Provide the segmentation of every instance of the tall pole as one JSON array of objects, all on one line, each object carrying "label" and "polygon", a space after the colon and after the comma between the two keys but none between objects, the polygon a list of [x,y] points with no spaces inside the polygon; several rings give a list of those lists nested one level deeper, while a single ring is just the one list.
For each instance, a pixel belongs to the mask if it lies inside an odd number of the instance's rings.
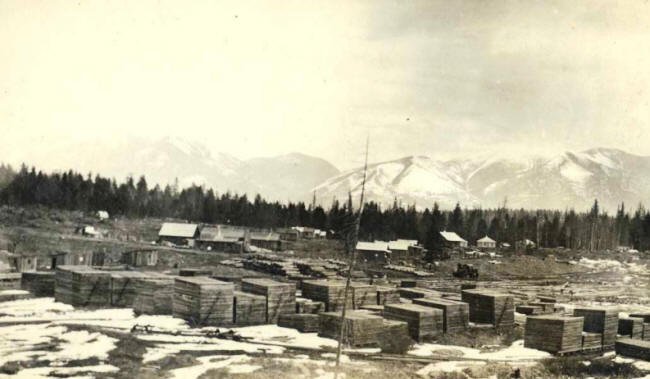
[{"label": "tall pole", "polygon": [[340,358],[342,351],[343,339],[345,332],[345,319],[347,302],[349,294],[349,290],[351,283],[351,278],[355,262],[356,248],[360,226],[360,222],[364,207],[364,203],[365,187],[367,176],[369,141],[369,137],[367,137],[366,146],[365,159],[362,184],[358,212],[355,219],[353,232],[349,242],[347,245],[349,260],[349,265],[347,273],[346,282],[344,293],[343,305],[341,315],[340,330],[337,349],[334,379],[338,378],[340,366]]}]

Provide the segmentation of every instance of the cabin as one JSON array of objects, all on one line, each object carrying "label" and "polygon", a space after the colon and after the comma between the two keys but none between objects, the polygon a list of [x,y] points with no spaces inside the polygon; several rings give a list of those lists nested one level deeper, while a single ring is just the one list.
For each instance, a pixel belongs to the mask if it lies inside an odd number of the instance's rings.
[{"label": "cabin", "polygon": [[486,234],[486,236],[478,240],[477,240],[476,244],[478,248],[488,249],[492,249],[496,248],[496,241],[492,239],[488,236]]},{"label": "cabin", "polygon": [[78,266],[80,265],[89,266],[93,265],[98,266],[103,266],[103,254],[98,253],[96,258],[94,252],[57,252],[49,255],[50,263],[50,269],[55,269],[60,266]]},{"label": "cabin", "polygon": [[288,228],[280,228],[275,230],[275,232],[279,234],[281,240],[283,241],[287,241],[294,242],[298,240],[300,236],[300,232],[294,229]]},{"label": "cabin", "polygon": [[38,267],[38,258],[36,254],[22,253],[10,253],[8,256],[10,265],[14,271],[19,272],[29,272],[36,271]]},{"label": "cabin", "polygon": [[260,248],[276,251],[281,250],[281,241],[279,233],[269,232],[251,232],[249,235],[249,241],[250,245]]},{"label": "cabin", "polygon": [[195,241],[199,236],[199,229],[197,224],[171,223],[163,223],[158,234],[158,242],[168,242],[177,245],[193,246]]},{"label": "cabin", "polygon": [[245,249],[245,243],[247,231],[243,228],[234,226],[224,225],[219,225],[212,227],[202,227],[198,240],[198,245],[201,249],[232,253],[242,253]]},{"label": "cabin", "polygon": [[388,242],[388,248],[391,253],[391,257],[393,261],[407,260],[418,259],[422,257],[424,253],[424,248],[418,245],[418,241],[416,240],[399,239],[397,240]]},{"label": "cabin", "polygon": [[373,242],[358,242],[356,246],[356,252],[359,259],[367,262],[382,263],[384,264],[389,262],[391,253],[388,247],[388,242],[382,241],[375,241]]},{"label": "cabin", "polygon": [[156,266],[158,259],[158,250],[141,250],[139,251],[129,251],[122,253],[122,263],[126,264],[133,267],[145,267]]},{"label": "cabin", "polygon": [[96,214],[97,219],[101,222],[109,219],[109,214],[107,211],[103,210],[99,210]]},{"label": "cabin", "polygon": [[441,231],[440,234],[442,236],[445,243],[446,247],[455,248],[459,247],[463,248],[468,246],[468,242],[464,239],[454,232]]}]

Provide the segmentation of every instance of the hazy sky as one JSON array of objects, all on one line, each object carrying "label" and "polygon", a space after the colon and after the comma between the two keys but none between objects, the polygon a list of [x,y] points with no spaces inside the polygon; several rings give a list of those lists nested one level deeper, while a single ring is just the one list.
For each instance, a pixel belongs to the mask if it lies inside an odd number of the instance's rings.
[{"label": "hazy sky", "polygon": [[554,151],[606,146],[646,155],[650,144],[650,4],[646,1],[350,1],[139,1],[0,0],[0,160],[58,159],[50,153],[52,146],[74,146],[86,140],[117,140],[138,137],[185,136],[241,158],[298,151],[323,157],[342,167],[359,165],[366,134],[371,136],[371,161],[415,154],[445,157],[480,151]]}]

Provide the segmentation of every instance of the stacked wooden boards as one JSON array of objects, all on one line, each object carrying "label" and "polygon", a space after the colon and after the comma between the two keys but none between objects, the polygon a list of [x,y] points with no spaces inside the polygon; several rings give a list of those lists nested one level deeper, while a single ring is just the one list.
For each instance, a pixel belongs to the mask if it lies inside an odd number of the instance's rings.
[{"label": "stacked wooden boards", "polygon": [[643,319],[643,326],[642,339],[646,341],[650,341],[650,313],[636,313],[629,316],[632,318],[639,318]]},{"label": "stacked wooden boards", "polygon": [[192,276],[208,276],[208,277],[212,275],[212,270],[208,269],[198,268],[185,268],[179,270],[179,276],[185,276],[183,277]]},{"label": "stacked wooden boards", "polygon": [[441,297],[443,294],[437,291],[424,288],[400,288],[398,289],[400,297],[411,299],[421,298],[430,297],[428,298],[435,297]]},{"label": "stacked wooden boards", "polygon": [[110,295],[111,299],[111,305],[118,307],[133,307],[137,292],[136,279],[142,279],[148,277],[148,275],[144,273],[136,271],[110,271],[111,283]]},{"label": "stacked wooden boards", "polygon": [[444,324],[443,317],[443,310],[415,304],[386,304],[384,308],[383,316],[388,319],[402,321],[408,324],[409,333],[413,339],[419,342],[436,336],[442,333]]},{"label": "stacked wooden boards", "polygon": [[296,313],[305,314],[316,314],[325,311],[325,304],[322,302],[304,298],[296,298]]},{"label": "stacked wooden boards", "polygon": [[28,291],[35,297],[50,297],[54,296],[55,286],[55,272],[51,271],[36,271],[34,272],[23,272],[21,280],[21,289]]},{"label": "stacked wooden boards", "polygon": [[315,314],[303,313],[298,314],[283,314],[279,315],[278,322],[278,326],[283,327],[289,328],[296,329],[301,332],[306,333],[318,332],[320,329],[320,319],[319,315]]},{"label": "stacked wooden boards", "polygon": [[110,272],[97,270],[91,268],[87,266],[59,266],[56,271],[55,278],[55,300],[76,306],[88,306],[93,307],[106,306],[110,306],[111,294],[110,288],[111,282]]},{"label": "stacked wooden boards", "polygon": [[238,326],[261,325],[266,323],[267,312],[266,309],[266,297],[259,295],[237,291],[234,291],[234,304],[233,323]]},{"label": "stacked wooden boards", "polygon": [[163,315],[171,315],[173,312],[173,306],[174,284],[175,276],[161,276],[138,278],[134,278],[134,285],[136,294],[133,303],[133,309],[136,314]]},{"label": "stacked wooden boards", "polygon": [[379,305],[391,304],[400,303],[400,294],[397,288],[389,287],[377,287],[377,300],[376,304]]},{"label": "stacked wooden boards", "polygon": [[228,326],[232,324],[233,314],[234,284],[230,283],[224,282],[202,276],[197,276],[193,277],[177,277],[174,282],[173,313],[174,317],[185,319],[193,326]]},{"label": "stacked wooden boards", "polygon": [[581,317],[575,317],[555,315],[542,315],[540,316],[530,316],[526,318],[526,322],[524,336],[524,346],[530,348],[546,351],[552,353],[563,353],[580,351],[582,348],[582,334],[584,319]]},{"label": "stacked wooden boards", "polygon": [[[353,346],[369,346],[377,344],[377,336],[382,331],[384,324],[382,317],[358,310],[350,310],[346,312],[345,319],[343,324],[344,330],[343,342],[348,345]],[[341,312],[325,312],[319,314],[320,320],[319,335],[327,338],[338,339],[342,322]]]},{"label": "stacked wooden boards", "polygon": [[519,305],[515,307],[515,312],[527,315],[538,315],[545,314],[544,309],[544,308],[540,306],[528,305]]},{"label": "stacked wooden boards", "polygon": [[450,333],[460,331],[467,329],[469,322],[469,306],[467,303],[440,298],[436,299],[430,298],[422,298],[420,299],[414,299],[412,303],[424,306],[435,308],[443,311],[443,329],[445,333]]},{"label": "stacked wooden boards", "polygon": [[357,282],[352,282],[350,286],[353,302],[353,309],[359,309],[366,305],[373,305],[377,304],[377,291],[376,286],[368,284]]},{"label": "stacked wooden boards", "polygon": [[514,326],[514,301],[512,295],[505,294],[485,289],[471,289],[469,290],[463,290],[461,294],[462,301],[469,304],[469,321],[477,323],[493,324],[496,328],[510,328]]},{"label": "stacked wooden boards", "polygon": [[638,340],[627,338],[622,338],[617,340],[615,344],[615,348],[616,354],[633,358],[642,359],[650,362],[650,342],[646,341]]},{"label": "stacked wooden boards", "polygon": [[584,327],[583,332],[602,333],[602,349],[613,349],[616,340],[618,328],[618,313],[616,310],[607,308],[574,308],[573,316],[584,317]]},{"label": "stacked wooden boards", "polygon": [[642,318],[632,317],[627,318],[620,318],[618,321],[618,334],[622,336],[626,336],[635,339],[643,339],[644,320]]},{"label": "stacked wooden boards", "polygon": [[602,334],[600,333],[582,332],[582,350],[602,349]]},{"label": "stacked wooden boards", "polygon": [[[344,303],[345,283],[341,281],[317,280],[308,280],[302,282],[302,296],[313,300],[323,302],[325,305],[325,310],[328,312],[340,311],[343,307]],[[352,290],[348,294],[346,308],[352,308],[354,303],[353,300]]]},{"label": "stacked wooden boards", "polygon": [[295,283],[288,283],[275,281],[263,278],[255,279],[243,279],[241,287],[242,291],[266,296],[266,323],[277,323],[280,314],[296,313],[296,287]]}]

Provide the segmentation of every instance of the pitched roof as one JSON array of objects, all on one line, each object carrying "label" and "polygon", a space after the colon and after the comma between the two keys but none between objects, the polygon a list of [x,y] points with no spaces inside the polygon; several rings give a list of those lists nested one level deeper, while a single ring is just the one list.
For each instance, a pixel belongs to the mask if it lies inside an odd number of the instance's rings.
[{"label": "pitched roof", "polygon": [[206,227],[202,228],[199,238],[200,241],[227,242],[234,242],[245,239],[246,230],[243,228],[233,226],[219,225],[215,227]]},{"label": "pitched roof", "polygon": [[446,241],[451,242],[468,242],[462,238],[457,234],[454,232],[441,231],[440,233],[441,235]]},{"label": "pitched roof", "polygon": [[280,236],[278,233],[270,232],[252,232],[250,235],[250,239],[253,240],[276,241],[280,241]]},{"label": "pitched roof", "polygon": [[163,224],[158,234],[159,236],[174,237],[193,238],[197,230],[198,225],[194,224],[170,223],[163,223]]},{"label": "pitched roof", "polygon": [[398,240],[388,242],[388,246],[389,250],[408,250],[409,246],[414,246],[418,244],[417,240],[398,239]]},{"label": "pitched roof", "polygon": [[492,239],[486,235],[486,236],[476,241],[478,242],[482,242],[495,243],[496,241]]},{"label": "pitched roof", "polygon": [[375,241],[373,242],[358,242],[356,246],[356,250],[378,251],[387,252],[388,252],[388,243],[383,241]]}]

